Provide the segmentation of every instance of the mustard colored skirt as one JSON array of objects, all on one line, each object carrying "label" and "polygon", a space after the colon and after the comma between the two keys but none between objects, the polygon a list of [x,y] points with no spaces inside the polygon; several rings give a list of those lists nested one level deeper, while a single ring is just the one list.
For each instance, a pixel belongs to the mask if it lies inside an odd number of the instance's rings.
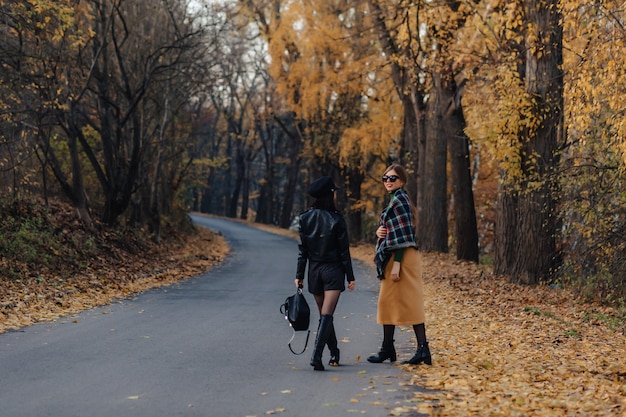
[{"label": "mustard colored skirt", "polygon": [[393,258],[386,264],[384,275],[386,279],[382,279],[378,301],[377,324],[402,326],[420,324],[425,322],[421,253],[416,248],[408,248],[404,250],[400,271],[400,280],[396,282],[391,280],[390,275],[393,264]]}]

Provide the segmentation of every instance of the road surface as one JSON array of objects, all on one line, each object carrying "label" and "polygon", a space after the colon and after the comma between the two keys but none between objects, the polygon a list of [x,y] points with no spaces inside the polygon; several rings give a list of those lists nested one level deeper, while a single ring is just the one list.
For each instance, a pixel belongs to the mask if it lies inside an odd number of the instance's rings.
[{"label": "road surface", "polygon": [[[0,417],[171,417],[175,416],[238,417],[277,415],[285,417],[354,416],[418,415],[405,411],[418,387],[409,385],[410,374],[394,364],[369,364],[365,358],[379,348],[382,329],[375,322],[377,283],[371,267],[355,261],[356,291],[342,294],[335,316],[343,366],[326,368],[324,372],[313,371],[309,363],[315,336],[312,332],[308,349],[302,356],[293,355],[286,346],[293,332],[279,310],[280,304],[296,290],[293,281],[296,267],[297,245],[295,240],[256,229],[245,224],[209,217],[192,215],[197,224],[220,231],[227,239],[233,250],[224,263],[208,272],[179,284],[142,293],[135,297],[48,323],[35,325],[0,335]],[[400,359],[411,357],[411,334],[397,331]],[[311,327],[315,332],[318,318],[312,296],[304,290],[312,310]],[[299,331],[294,344],[301,346],[306,334]],[[323,360],[327,363],[329,354],[326,349]]]}]

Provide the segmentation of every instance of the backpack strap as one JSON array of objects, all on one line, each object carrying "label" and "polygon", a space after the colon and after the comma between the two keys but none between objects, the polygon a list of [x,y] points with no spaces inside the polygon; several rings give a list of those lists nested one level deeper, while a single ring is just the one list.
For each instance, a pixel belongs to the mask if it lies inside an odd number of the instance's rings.
[{"label": "backpack strap", "polygon": [[306,350],[308,343],[310,334],[310,330],[307,330],[307,334],[305,344],[303,349],[299,353],[294,351],[291,345],[291,344],[295,337],[296,333],[296,332],[292,327],[293,333],[293,334],[288,344],[289,348],[293,354],[298,355],[302,354]]}]

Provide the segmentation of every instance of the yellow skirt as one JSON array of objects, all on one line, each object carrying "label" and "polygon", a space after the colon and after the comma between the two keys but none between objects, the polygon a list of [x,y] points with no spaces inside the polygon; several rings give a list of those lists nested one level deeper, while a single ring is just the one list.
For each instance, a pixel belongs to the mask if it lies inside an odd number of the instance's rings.
[{"label": "yellow skirt", "polygon": [[400,326],[420,324],[425,322],[421,256],[420,252],[414,248],[408,248],[404,250],[400,271],[400,280],[396,282],[391,280],[390,275],[393,264],[393,257],[386,266],[384,273],[385,279],[381,280],[381,284],[378,302],[377,320],[378,324],[398,325]]}]

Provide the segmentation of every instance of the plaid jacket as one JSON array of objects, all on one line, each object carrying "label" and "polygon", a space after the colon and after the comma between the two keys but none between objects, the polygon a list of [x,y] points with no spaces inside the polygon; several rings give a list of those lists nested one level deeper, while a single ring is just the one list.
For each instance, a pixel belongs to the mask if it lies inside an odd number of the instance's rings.
[{"label": "plaid jacket", "polygon": [[388,205],[383,211],[380,216],[379,225],[386,227],[387,231],[386,238],[378,238],[376,247],[375,262],[377,270],[377,275],[379,279],[384,279],[384,269],[387,263],[391,258],[393,251],[397,249],[412,247],[417,247],[415,224],[408,194],[402,189],[398,189],[391,194],[391,199]]}]

